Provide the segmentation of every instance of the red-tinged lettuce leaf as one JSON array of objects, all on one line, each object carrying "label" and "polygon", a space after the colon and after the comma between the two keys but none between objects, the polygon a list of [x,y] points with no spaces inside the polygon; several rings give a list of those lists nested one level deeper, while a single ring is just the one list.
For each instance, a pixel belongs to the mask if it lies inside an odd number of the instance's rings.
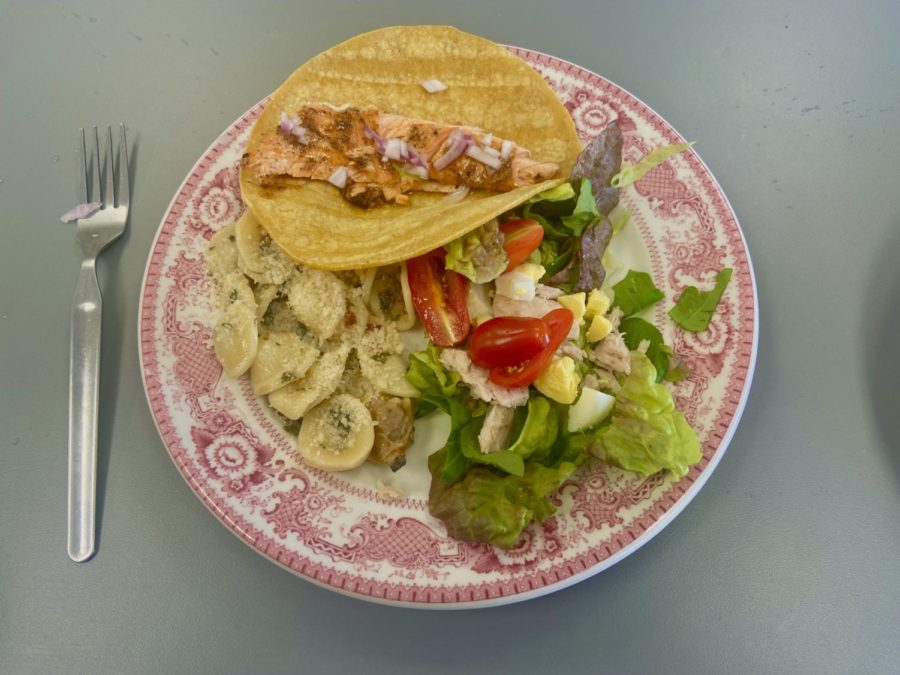
[{"label": "red-tinged lettuce leaf", "polygon": [[601,214],[606,215],[619,203],[619,188],[611,186],[611,179],[621,170],[623,137],[615,120],[609,124],[596,138],[581,151],[572,170],[571,180],[586,178],[590,180],[597,208]]},{"label": "red-tinged lettuce leaf", "polygon": [[429,512],[442,521],[451,537],[465,541],[484,542],[508,549],[516,545],[523,530],[533,522],[542,522],[554,513],[556,508],[547,498],[576,468],[575,463],[563,462],[557,467],[549,467],[533,462],[526,463],[523,476],[501,475],[487,467],[475,466],[469,469],[459,481],[449,485],[441,477],[446,452],[442,449],[429,457],[429,468],[432,478],[429,500]]},{"label": "red-tinged lettuce leaf", "polygon": [[597,222],[585,229],[581,237],[572,242],[572,256],[564,267],[549,278],[547,282],[568,292],[589,291],[601,287],[605,278],[605,270],[601,262],[603,254],[608,246],[612,236],[612,227],[605,215]]}]

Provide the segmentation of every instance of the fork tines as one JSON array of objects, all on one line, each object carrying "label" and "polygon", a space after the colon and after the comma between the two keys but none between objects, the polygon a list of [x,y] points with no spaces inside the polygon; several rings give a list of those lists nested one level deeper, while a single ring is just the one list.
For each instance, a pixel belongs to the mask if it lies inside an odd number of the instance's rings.
[{"label": "fork tines", "polygon": [[[120,123],[121,139],[116,152],[114,148],[111,127],[106,126],[107,138],[105,161],[101,161],[100,140],[100,133],[97,126],[93,126],[93,144],[89,161],[88,149],[86,140],[85,129],[81,127],[82,152],[84,171],[84,202],[99,202],[102,208],[128,206],[130,193],[129,189],[126,126]],[[112,182],[111,195],[108,194],[108,181]]]}]

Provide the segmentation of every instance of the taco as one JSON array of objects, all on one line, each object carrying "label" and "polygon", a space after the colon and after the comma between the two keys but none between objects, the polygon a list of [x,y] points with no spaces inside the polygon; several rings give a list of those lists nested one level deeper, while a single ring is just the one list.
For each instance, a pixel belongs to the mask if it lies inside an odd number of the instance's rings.
[{"label": "taco", "polygon": [[444,25],[387,28],[358,36],[320,54],[296,70],[271,97],[252,130],[240,174],[242,198],[277,245],[294,260],[310,267],[334,270],[371,268],[409,259],[454,240],[568,178],[581,147],[571,117],[538,73],[502,46]]}]

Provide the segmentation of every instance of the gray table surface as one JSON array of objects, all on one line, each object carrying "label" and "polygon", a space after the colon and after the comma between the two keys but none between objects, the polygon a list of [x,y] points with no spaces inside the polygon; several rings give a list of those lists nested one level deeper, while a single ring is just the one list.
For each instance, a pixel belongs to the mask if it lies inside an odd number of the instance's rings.
[{"label": "gray table surface", "polygon": [[[897,345],[900,326],[900,4],[893,2],[661,2],[593,3],[589,2],[307,3],[218,3],[5,2],[0,8],[0,380],[0,673],[211,672],[809,672],[898,672],[900,664],[900,362]],[[216,135],[308,57],[364,29],[403,23],[448,23],[493,39],[551,53],[601,73],[647,102],[690,139],[720,181],[740,218],[755,263],[760,303],[760,357],[749,402],[731,447],[709,482],[683,513],[647,546],[599,576],[541,599],[496,609],[446,613],[380,607],[321,589],[265,561],[215,520],[178,475],[154,428],[139,377],[136,326],[140,282],[150,244],[166,206],[189,168]],[[102,391],[99,552],[89,564],[72,564],[65,555],[66,418],[69,308],[79,260],[71,229],[57,219],[78,197],[77,127],[122,120],[134,130],[135,186],[130,231],[100,262],[105,304]]]}]

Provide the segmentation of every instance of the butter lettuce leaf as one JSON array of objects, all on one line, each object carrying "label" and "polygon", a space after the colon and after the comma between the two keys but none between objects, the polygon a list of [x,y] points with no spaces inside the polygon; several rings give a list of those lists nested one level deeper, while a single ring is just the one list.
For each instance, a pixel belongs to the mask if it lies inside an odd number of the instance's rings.
[{"label": "butter lettuce leaf", "polygon": [[576,194],[572,184],[567,182],[533,196],[526,201],[526,205],[539,202],[554,202],[570,200],[575,198]]},{"label": "butter lettuce leaf", "polygon": [[528,402],[527,414],[516,438],[507,450],[526,459],[540,460],[548,456],[551,452],[558,435],[561,415],[557,406],[543,396],[532,394]]},{"label": "butter lettuce leaf", "polygon": [[638,180],[651,170],[671,157],[691,147],[695,143],[693,142],[668,145],[655,149],[643,157],[637,164],[624,166],[618,173],[611,178],[610,185],[617,188],[621,188],[630,185]]},{"label": "butter lettuce leaf", "polygon": [[697,436],[681,412],[675,410],[671,392],[663,385],[658,383],[656,370],[648,358],[640,352],[631,352],[631,372],[622,380],[610,423],[597,431],[592,452],[603,461],[643,475],[649,475],[665,469],[673,476],[679,478],[686,474],[690,467],[701,460],[702,454]]}]

